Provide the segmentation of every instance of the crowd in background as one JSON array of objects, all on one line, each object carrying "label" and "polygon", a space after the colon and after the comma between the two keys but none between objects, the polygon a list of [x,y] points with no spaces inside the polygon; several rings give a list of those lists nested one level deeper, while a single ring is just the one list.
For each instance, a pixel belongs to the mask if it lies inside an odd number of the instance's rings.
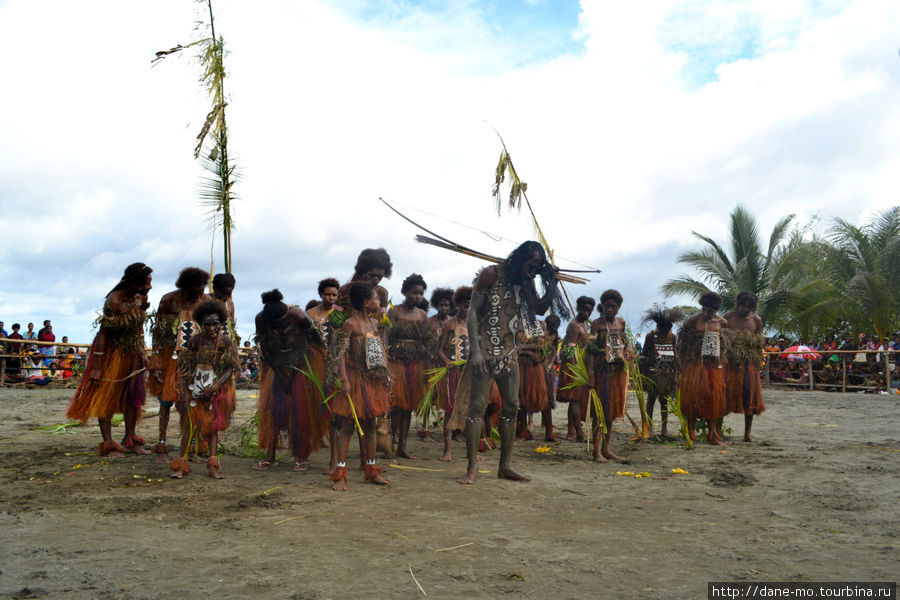
[{"label": "crowd in background", "polygon": [[[68,336],[62,336],[58,343],[50,320],[44,320],[42,328],[35,332],[33,323],[28,323],[24,333],[19,323],[12,324],[9,333],[5,328],[5,324],[0,320],[0,337],[9,341],[0,342],[0,354],[6,355],[6,383],[27,382],[44,385],[55,379],[67,379],[80,372],[83,367],[83,357],[76,346],[69,346]],[[33,341],[44,342],[43,344],[28,343]]]}]

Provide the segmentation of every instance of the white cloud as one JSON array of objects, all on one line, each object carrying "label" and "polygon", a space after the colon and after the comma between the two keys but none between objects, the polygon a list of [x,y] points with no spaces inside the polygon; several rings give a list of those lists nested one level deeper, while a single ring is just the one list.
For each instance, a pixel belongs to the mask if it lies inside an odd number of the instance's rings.
[{"label": "white cloud", "polygon": [[[729,211],[740,201],[757,213],[763,233],[787,212],[859,219],[895,202],[900,111],[897,107],[900,9],[890,2],[584,2],[572,51],[539,62],[522,50],[530,41],[501,33],[472,3],[449,3],[432,14],[404,6],[368,21],[328,3],[216,1],[217,27],[228,43],[231,143],[241,169],[234,241],[238,312],[246,334],[261,290],[280,286],[287,298],[305,302],[322,276],[347,277],[361,247],[386,246],[394,259],[393,295],[408,272],[422,272],[432,287],[468,283],[479,262],[413,243],[414,229],[376,203],[378,195],[518,241],[533,235],[526,215],[494,215],[489,194],[500,144],[484,119],[502,131],[548,237],[561,255],[605,269],[585,291],[595,296],[608,286],[622,290],[633,317],[657,299],[661,282],[682,270],[673,261],[679,251],[695,246],[691,228],[723,240]],[[0,295],[0,320],[37,321],[59,309],[35,299],[64,299],[70,317],[55,329],[83,341],[90,329],[83,316],[95,310],[126,264],[141,259],[155,268],[154,300],[170,288],[181,266],[208,266],[211,237],[195,195],[201,168],[191,158],[192,141],[209,104],[198,86],[193,54],[173,55],[151,70],[152,52],[192,40],[196,7],[183,2],[12,2],[0,5],[0,51],[17,59],[5,63],[6,94],[0,96],[0,227],[15,242],[0,249],[0,275],[15,288]],[[511,245],[413,211],[412,217],[486,253],[505,254]],[[689,77],[698,57],[730,61],[715,66],[716,79],[698,88]],[[41,43],[34,43],[34,22],[41,22]],[[753,54],[741,57],[744,42],[753,43]]]}]

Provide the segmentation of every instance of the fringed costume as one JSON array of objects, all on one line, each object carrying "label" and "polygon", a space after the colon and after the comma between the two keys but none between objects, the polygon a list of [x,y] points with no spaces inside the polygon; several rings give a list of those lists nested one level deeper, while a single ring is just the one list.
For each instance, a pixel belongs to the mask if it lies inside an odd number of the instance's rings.
[{"label": "fringed costume", "polygon": [[722,354],[720,331],[705,332],[685,327],[679,332],[676,352],[679,358],[680,370],[679,384],[681,403],[681,411],[686,419],[718,419],[726,414],[725,383],[724,371],[721,360]]},{"label": "fringed costume", "polygon": [[575,402],[579,405],[583,421],[585,419],[587,412],[590,387],[586,386],[578,386],[566,389],[563,389],[574,382],[570,370],[576,366],[576,348],[585,349],[575,344],[569,344],[563,346],[560,351],[560,370],[556,398],[558,402],[568,403]]},{"label": "fringed costume", "polygon": [[766,410],[762,395],[760,369],[763,356],[764,335],[744,331],[726,330],[722,333],[727,340],[725,381],[726,380],[727,413],[739,413],[747,415],[758,415]]},{"label": "fringed costume", "polygon": [[543,336],[526,340],[523,333],[519,333],[519,337],[522,344],[533,343],[541,344],[539,348],[533,351],[537,356],[537,359],[520,351],[518,357],[520,376],[519,401],[520,409],[528,413],[541,412],[548,406],[547,383],[547,377],[542,358]]},{"label": "fringed costume", "polygon": [[[240,361],[232,345],[218,342],[215,349],[196,349],[186,348],[180,352],[178,363],[180,378],[191,392],[190,398],[181,398],[177,405],[181,419],[182,434],[202,439],[212,433],[226,430],[230,424],[236,401],[234,378],[240,370]],[[233,375],[212,398],[202,398],[201,390],[215,383],[230,366]]]},{"label": "fringed costume", "polygon": [[675,334],[670,331],[663,335],[656,329],[646,336],[643,348],[643,354],[646,360],[643,364],[644,368],[644,373],[652,390],[664,406],[667,397],[675,395],[677,381],[675,363],[675,355],[674,351],[677,339]]},{"label": "fringed costume", "polygon": [[164,406],[171,406],[178,400],[180,393],[180,387],[178,379],[178,353],[185,349],[191,338],[199,332],[200,328],[192,319],[192,309],[182,309],[176,314],[167,314],[156,317],[152,330],[153,350],[147,370],[162,369],[162,384],[152,376],[148,378],[148,389],[151,395],[156,396]]},{"label": "fringed costume", "polygon": [[[594,389],[600,399],[607,426],[610,429],[614,420],[624,418],[627,395],[628,379],[624,357],[624,352],[626,344],[624,331],[601,331],[586,345],[586,361],[588,368],[593,368],[594,382]],[[589,406],[589,411],[585,411],[582,415],[583,419],[587,418],[587,412],[593,415],[594,411],[593,406]]]},{"label": "fringed costume", "polygon": [[305,329],[292,334],[258,334],[257,340],[261,353],[261,367],[260,384],[257,408],[260,416],[258,439],[259,448],[270,449],[282,430],[287,431],[291,451],[294,457],[307,458],[312,451],[318,451],[322,445],[322,438],[328,429],[328,417],[323,410],[327,360],[323,339],[318,329]]},{"label": "fringed costume", "polygon": [[[95,338],[85,369],[84,376],[67,409],[67,417],[85,422],[92,417],[107,419],[116,413],[124,413],[127,405],[136,410],[139,420],[141,413],[140,409],[146,400],[145,381],[144,323],[147,317],[145,312],[138,304],[128,304],[126,313],[113,315],[105,304],[102,316],[99,320],[100,332],[105,338],[105,350],[101,353],[94,353],[98,343]],[[101,371],[101,379],[95,383],[90,377],[91,371],[98,365]],[[144,440],[136,436],[131,440],[122,440],[126,446],[143,444]],[[122,447],[104,448],[102,443],[100,450],[102,455],[114,450],[122,451]],[[119,445],[112,442],[113,447]]]},{"label": "fringed costume", "polygon": [[412,412],[416,411],[425,394],[425,378],[424,371],[432,356],[431,346],[434,339],[434,330],[425,322],[398,319],[392,325],[390,337],[390,361],[389,365],[393,386],[391,402],[394,408]]},{"label": "fringed costume", "polygon": [[[355,356],[348,356],[347,365],[347,376],[350,390],[339,389],[329,402],[330,411],[339,426],[345,419],[352,419],[354,414],[359,421],[387,416],[391,409],[391,381],[381,336],[373,332],[369,332],[361,344]],[[337,373],[336,364],[345,353],[349,352],[349,341],[341,332],[336,335],[335,346],[336,351],[334,356],[329,355],[329,373]]]},{"label": "fringed costume", "polygon": [[[468,361],[469,349],[468,330],[465,322],[456,323],[454,318],[455,325],[450,330],[447,343],[451,351],[450,356],[451,361]],[[462,372],[465,365],[454,366],[450,365],[445,379],[447,386],[447,395],[446,400],[442,407],[448,419],[452,416],[455,410],[456,399],[462,376]]]}]

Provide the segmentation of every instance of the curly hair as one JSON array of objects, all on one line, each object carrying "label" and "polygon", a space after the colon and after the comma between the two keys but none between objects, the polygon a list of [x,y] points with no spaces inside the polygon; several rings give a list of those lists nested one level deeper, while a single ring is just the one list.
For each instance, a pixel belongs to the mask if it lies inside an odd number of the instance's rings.
[{"label": "curly hair", "polygon": [[588,296],[581,296],[576,299],[576,309],[577,309],[583,306],[589,306],[592,312],[596,304],[595,300]]},{"label": "curly hair", "polygon": [[738,307],[743,306],[741,305],[747,306],[754,310],[758,307],[758,300],[755,294],[749,291],[742,291],[737,294],[736,299],[735,306]]},{"label": "curly hair", "polygon": [[382,268],[384,272],[384,278],[390,279],[392,274],[392,263],[389,255],[384,248],[366,248],[359,255],[354,270],[354,276],[357,277],[362,275],[366,272],[373,268],[378,267]]},{"label": "curly hair", "polygon": [[404,279],[402,283],[401,289],[401,293],[405,293],[409,290],[416,285],[420,285],[423,287],[423,291],[427,289],[427,285],[423,277],[419,274],[413,273]]},{"label": "curly hair", "polygon": [[321,303],[321,301],[317,299],[312,299],[307,302],[307,303],[304,309],[305,312],[309,312],[308,311]]},{"label": "curly hair", "polygon": [[264,322],[273,323],[284,317],[288,310],[287,305],[282,302],[284,296],[277,288],[270,291],[261,293],[261,299],[264,305],[262,311]]},{"label": "curly hair", "polygon": [[214,291],[218,288],[235,288],[236,282],[234,275],[230,273],[219,273],[214,276],[212,281]]},{"label": "curly hair", "polygon": [[699,303],[702,307],[711,309],[717,311],[721,308],[722,302],[722,298],[719,294],[709,291],[702,294],[699,298]]},{"label": "curly hair", "polygon": [[318,283],[317,292],[321,297],[324,293],[326,288],[333,287],[337,290],[341,289],[340,288],[340,284],[336,278],[325,278]]},{"label": "curly hair", "polygon": [[623,297],[620,292],[614,289],[608,289],[602,293],[599,300],[601,305],[608,300],[612,300],[617,303],[620,308],[624,302]]},{"label": "curly hair", "polygon": [[437,308],[438,303],[444,300],[449,300],[451,311],[454,307],[453,297],[455,292],[449,288],[436,288],[431,295],[430,302],[433,307]]},{"label": "curly hair", "polygon": [[219,300],[210,298],[199,303],[193,311],[192,318],[196,323],[201,324],[203,320],[207,315],[214,314],[219,317],[220,323],[225,324],[228,320],[228,314],[225,305]]},{"label": "curly hair", "polygon": [[452,301],[453,305],[458,307],[461,304],[465,302],[471,302],[473,290],[472,286],[459,286],[453,294]]},{"label": "curly hair", "polygon": [[667,308],[655,303],[652,308],[647,310],[644,314],[641,324],[655,323],[658,330],[664,333],[671,331],[675,323],[682,321],[685,317],[683,310],[677,307],[671,308]]},{"label": "curly hair", "polygon": [[558,335],[558,331],[561,321],[559,317],[555,315],[551,314],[546,317],[545,322],[544,320],[548,333],[551,335],[555,334]]},{"label": "curly hair", "polygon": [[552,293],[550,307],[552,313],[565,319],[570,317],[567,306],[556,288],[557,282],[555,268],[547,261],[546,252],[541,244],[533,240],[524,242],[511,252],[506,259],[507,272],[509,281],[512,285],[521,287],[523,299],[528,310],[526,317],[530,326],[536,325],[535,313],[538,300],[533,278],[527,280],[523,273],[524,264],[537,255],[541,261],[537,271],[541,278],[543,293],[547,295]]},{"label": "curly hair", "polygon": [[370,283],[363,281],[357,281],[350,284],[349,295],[351,305],[355,310],[359,311],[363,310],[365,301],[371,297],[375,288]]},{"label": "curly hair", "polygon": [[186,267],[180,272],[175,284],[178,289],[183,290],[205,286],[209,279],[209,273],[202,269],[195,267]]}]

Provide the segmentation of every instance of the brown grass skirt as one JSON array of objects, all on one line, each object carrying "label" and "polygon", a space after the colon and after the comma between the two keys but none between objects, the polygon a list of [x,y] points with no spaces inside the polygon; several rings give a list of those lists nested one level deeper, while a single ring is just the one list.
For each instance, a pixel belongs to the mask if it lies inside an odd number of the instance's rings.
[{"label": "brown grass skirt", "polygon": [[[269,449],[277,439],[281,430],[287,430],[291,451],[294,456],[305,457],[322,447],[322,437],[328,430],[328,419],[323,409],[323,398],[315,383],[300,372],[290,368],[274,369],[264,364],[261,371],[258,406],[260,418],[258,440],[260,449]],[[308,357],[314,374],[318,376],[320,383],[324,386],[326,365],[325,355],[323,351],[314,350]]]},{"label": "brown grass skirt", "polygon": [[726,383],[727,413],[741,413],[747,415],[758,415],[765,411],[765,404],[762,396],[761,381],[759,368],[747,361],[744,365],[729,365],[726,369],[725,377]]},{"label": "brown grass skirt", "polygon": [[443,405],[447,419],[451,417],[455,409],[457,393],[460,382],[462,369],[461,367],[449,367],[447,374],[442,383],[446,383],[447,394],[446,401]]},{"label": "brown grass skirt", "polygon": [[716,419],[725,416],[727,405],[725,394],[725,369],[714,365],[707,365],[699,361],[683,365],[679,382],[682,414],[687,418]]},{"label": "brown grass skirt", "polygon": [[[144,404],[146,397],[144,372],[134,373],[144,368],[144,355],[128,354],[122,350],[108,347],[104,353],[98,356],[91,352],[81,381],[71,401],[66,414],[69,419],[76,419],[85,422],[92,417],[109,418],[116,413],[124,413],[127,405],[137,409],[138,421],[141,416],[140,407]],[[90,372],[98,363],[101,370],[101,379],[95,383],[90,378]]]},{"label": "brown grass skirt", "polygon": [[425,379],[424,375],[425,365],[423,360],[400,361],[390,360],[389,365],[392,381],[391,402],[394,408],[413,412],[417,410],[424,396],[425,388]]},{"label": "brown grass skirt", "polygon": [[546,373],[541,363],[535,364],[528,360],[521,360],[519,364],[520,377],[519,400],[520,409],[530,413],[539,412],[548,407],[547,382]]},{"label": "brown grass skirt", "polygon": [[[628,377],[624,370],[620,372],[599,369],[595,369],[594,376],[595,390],[600,399],[608,427],[616,420],[624,417],[627,397]],[[594,409],[590,402],[586,402],[586,407],[593,417]],[[582,414],[583,420],[587,415],[587,409]]]},{"label": "brown grass skirt", "polygon": [[158,382],[152,375],[148,373],[147,382],[147,388],[150,394],[165,402],[173,403],[177,401],[180,394],[180,387],[177,380],[178,372],[177,363],[177,359],[172,358],[174,351],[174,347],[165,347],[158,353],[151,355],[147,372],[157,368],[162,369],[162,375],[163,383]]}]

